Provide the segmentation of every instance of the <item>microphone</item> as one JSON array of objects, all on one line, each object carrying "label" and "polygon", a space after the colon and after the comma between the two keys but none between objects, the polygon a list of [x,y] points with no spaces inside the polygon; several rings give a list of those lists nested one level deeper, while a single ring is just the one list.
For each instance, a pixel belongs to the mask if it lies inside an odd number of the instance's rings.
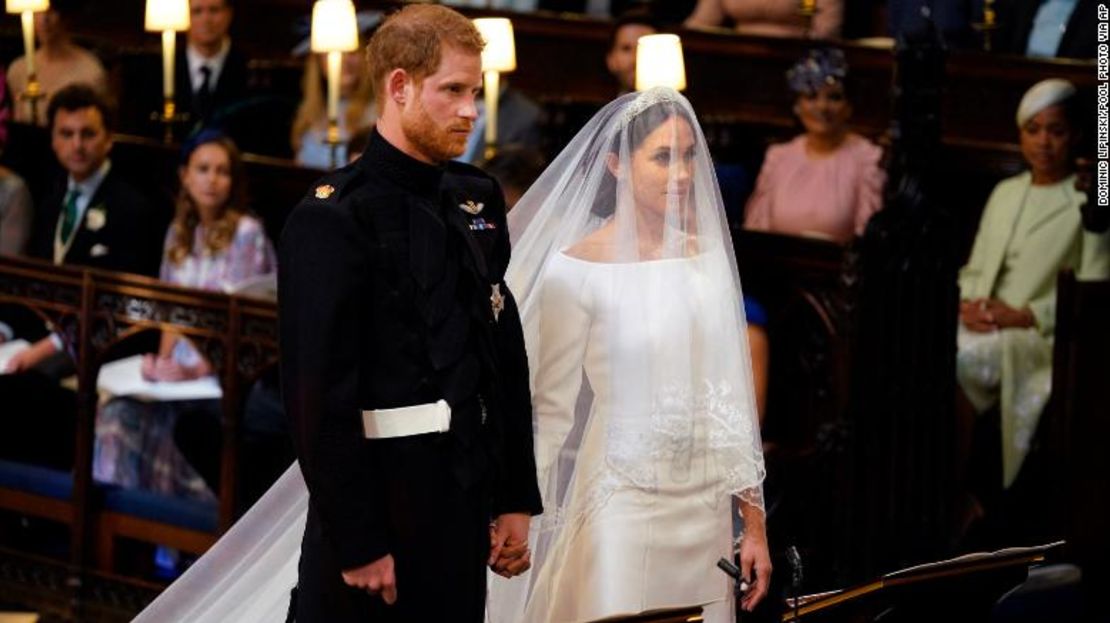
[{"label": "microphone", "polygon": [[742,577],[740,569],[734,564],[726,558],[722,557],[717,562],[717,567],[736,581],[736,592],[738,597],[744,594],[750,586],[747,580]]}]

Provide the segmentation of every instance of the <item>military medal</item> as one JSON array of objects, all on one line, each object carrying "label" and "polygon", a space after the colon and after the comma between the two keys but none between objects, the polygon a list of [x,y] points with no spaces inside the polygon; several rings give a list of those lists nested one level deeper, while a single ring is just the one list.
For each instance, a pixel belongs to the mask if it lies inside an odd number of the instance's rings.
[{"label": "military medal", "polygon": [[491,304],[491,308],[495,321],[498,321],[499,315],[504,309],[504,298],[501,291],[499,282],[491,285],[491,295],[490,300]]},{"label": "military medal", "polygon": [[472,200],[468,200],[464,203],[458,205],[462,210],[471,215],[476,215],[480,213],[484,207],[484,203],[477,203]]},{"label": "military medal", "polygon": [[334,193],[335,189],[333,186],[325,184],[318,186],[315,190],[315,197],[318,199],[327,199]]}]

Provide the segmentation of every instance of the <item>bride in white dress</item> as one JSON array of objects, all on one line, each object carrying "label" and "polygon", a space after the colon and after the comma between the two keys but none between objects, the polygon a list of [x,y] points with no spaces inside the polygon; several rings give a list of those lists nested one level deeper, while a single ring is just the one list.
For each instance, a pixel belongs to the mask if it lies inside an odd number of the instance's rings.
[{"label": "bride in white dress", "polygon": [[[734,620],[731,580],[715,567],[719,557],[732,558],[732,497],[739,497],[745,529],[740,545],[740,567],[752,585],[740,606],[750,610],[766,594],[771,569],[764,528],[761,486],[764,473],[739,282],[720,196],[703,136],[687,100],[673,90],[657,89],[616,99],[590,121],[509,214],[514,252],[507,279],[520,307],[532,376],[536,458],[545,513],[532,521],[532,570],[511,580],[493,578],[489,585],[488,619],[498,623],[576,623],[673,607],[701,605],[708,623]],[[295,575],[308,497],[295,464],[222,539],[135,621],[244,622],[284,620]]]},{"label": "bride in white dress", "polygon": [[533,570],[520,578],[490,582],[489,619],[500,622],[582,622],[681,606],[702,605],[707,622],[732,621],[734,609],[730,579],[715,566],[720,557],[732,558],[731,496],[739,496],[746,530],[741,543],[741,568],[754,585],[741,605],[749,610],[766,592],[770,569],[764,532],[761,487],[763,468],[738,278],[719,193],[704,140],[687,100],[672,90],[658,89],[617,99],[597,114],[508,215],[515,248],[506,279],[520,304],[532,374],[537,470],[546,513],[532,522]]}]

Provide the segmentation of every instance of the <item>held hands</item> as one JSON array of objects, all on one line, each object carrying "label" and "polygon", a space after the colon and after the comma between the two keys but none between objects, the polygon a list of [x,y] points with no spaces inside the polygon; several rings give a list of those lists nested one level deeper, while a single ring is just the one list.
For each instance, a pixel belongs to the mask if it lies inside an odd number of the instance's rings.
[{"label": "held hands", "polygon": [[354,569],[343,571],[342,576],[344,581],[348,586],[364,590],[373,595],[379,594],[387,605],[393,605],[397,599],[397,589],[394,571],[394,558],[389,554],[367,565]]},{"label": "held hands", "polygon": [[752,526],[753,530],[747,528],[740,544],[739,557],[741,577],[750,579],[750,586],[741,599],[741,606],[744,611],[751,612],[768,593],[771,573],[772,569],[766,537],[763,529]]},{"label": "held hands", "polygon": [[530,552],[528,546],[528,539],[530,516],[524,513],[507,513],[499,516],[490,526],[490,555],[488,564],[494,572],[506,578],[510,578],[526,571],[530,568]]},{"label": "held hands", "polygon": [[1028,308],[1019,309],[1013,308],[1001,301],[993,299],[977,299],[968,301],[960,301],[960,320],[967,329],[973,332],[984,333],[1006,328],[1027,328],[1035,326],[1035,318]]},{"label": "held hands", "polygon": [[141,374],[144,380],[152,382],[174,382],[192,380],[211,374],[211,369],[207,362],[203,360],[196,366],[192,367],[183,366],[175,361],[172,357],[148,354],[143,357],[141,367]]},{"label": "held hands", "polygon": [[[528,547],[528,532],[530,516],[522,513],[508,513],[500,516],[490,525],[491,552],[488,564],[494,572],[508,579],[530,569],[530,553]],[[386,604],[393,605],[397,599],[397,590],[393,556],[387,555],[367,565],[342,572],[343,581],[349,586],[365,590],[374,596],[380,594]],[[144,374],[146,362],[144,359]]]}]

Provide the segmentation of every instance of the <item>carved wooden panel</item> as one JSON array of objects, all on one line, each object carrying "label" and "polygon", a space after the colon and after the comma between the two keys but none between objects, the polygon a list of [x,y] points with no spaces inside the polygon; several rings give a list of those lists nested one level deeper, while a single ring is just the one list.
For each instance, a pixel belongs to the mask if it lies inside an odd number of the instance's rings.
[{"label": "carved wooden panel", "polygon": [[0,295],[10,299],[22,299],[33,302],[38,308],[49,307],[75,310],[79,309],[82,295],[82,287],[79,280],[75,281],[71,279],[45,281],[44,277],[49,273],[43,272],[24,272],[0,272]]},{"label": "carved wooden panel", "polygon": [[190,304],[166,301],[154,296],[141,296],[102,291],[97,293],[94,308],[97,312],[107,314],[119,325],[164,323],[177,325],[205,333],[222,333],[227,331],[228,323],[226,310],[209,308]]}]

